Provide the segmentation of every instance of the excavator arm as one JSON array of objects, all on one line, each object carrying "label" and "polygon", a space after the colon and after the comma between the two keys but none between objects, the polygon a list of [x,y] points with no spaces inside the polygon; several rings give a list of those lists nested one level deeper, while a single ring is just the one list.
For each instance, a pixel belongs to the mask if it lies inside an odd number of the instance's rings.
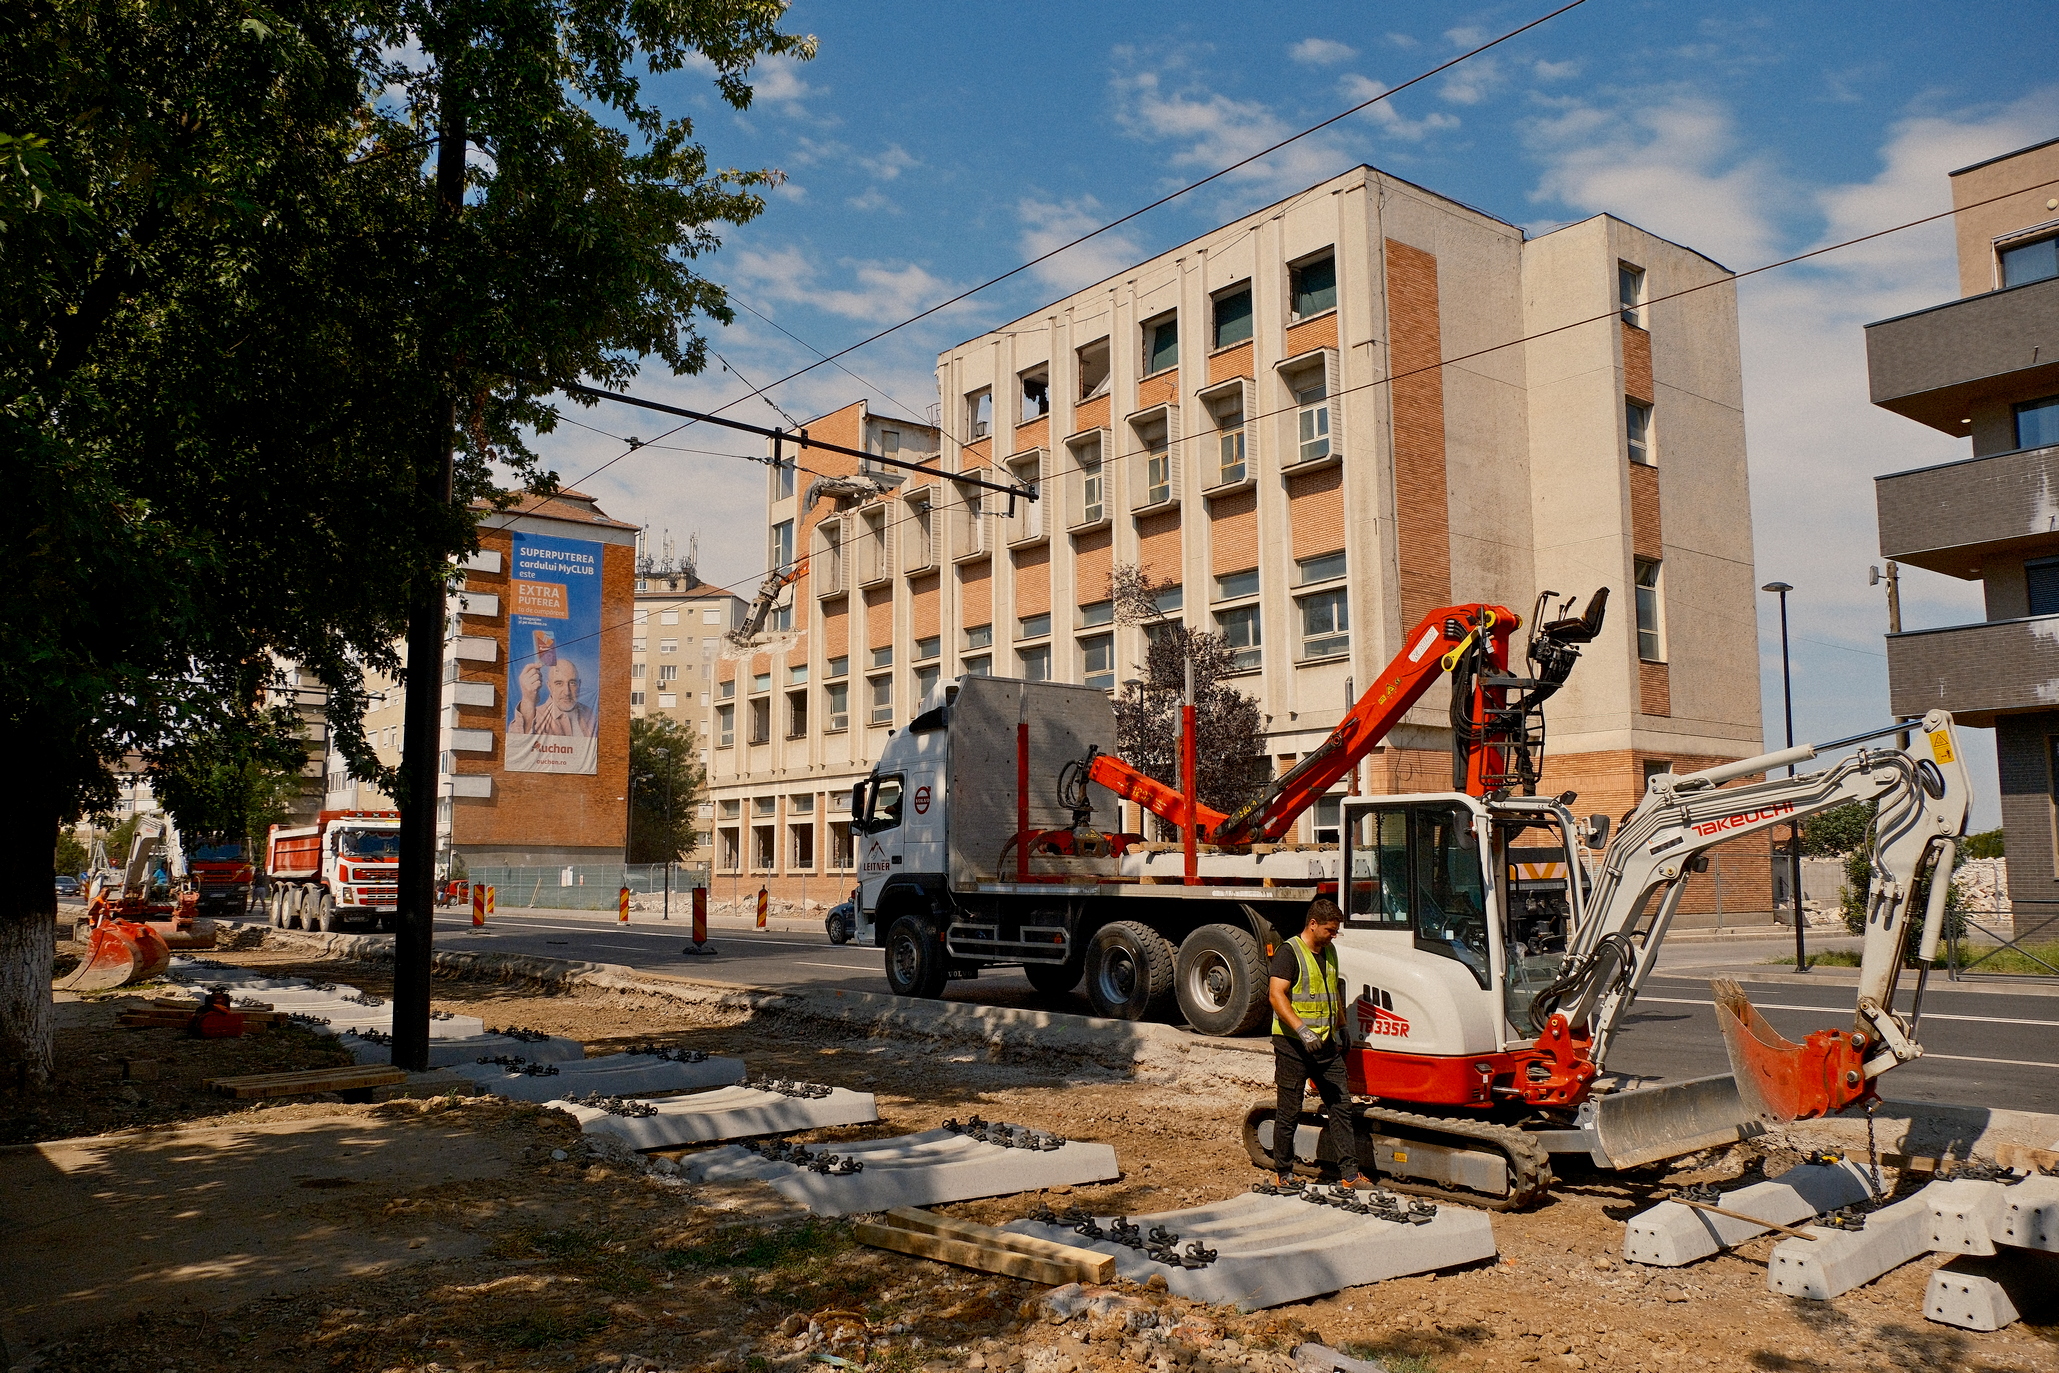
[{"label": "excavator arm", "polygon": [[1896,726],[1826,744],[1806,745],[1678,777],[1659,774],[1610,846],[1560,978],[1538,994],[1532,1013],[1542,1050],[1584,1042],[1579,1087],[1601,1069],[1616,1031],[1646,978],[1700,855],[1717,844],[1792,823],[1853,800],[1879,802],[1870,862],[1872,874],[1854,1028],[1816,1031],[1798,1045],[1775,1032],[1733,982],[1717,985],[1718,1014],[1744,1106],[1763,1119],[1782,1122],[1825,1114],[1870,1096],[1880,1074],[1921,1054],[1914,1026],[1893,1011],[1894,990],[1909,942],[1914,891],[1927,862],[1933,878],[1917,951],[1927,970],[1941,932],[1953,847],[1964,829],[1971,789],[1948,712],[1926,714],[1912,748],[1863,748],[1822,772],[1722,788],[1724,782],[1790,765],[1907,726]]}]

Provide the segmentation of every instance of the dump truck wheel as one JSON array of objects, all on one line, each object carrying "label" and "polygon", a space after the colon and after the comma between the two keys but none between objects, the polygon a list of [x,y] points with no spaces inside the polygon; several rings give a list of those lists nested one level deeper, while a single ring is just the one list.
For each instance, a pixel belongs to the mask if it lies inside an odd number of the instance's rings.
[{"label": "dump truck wheel", "polygon": [[294,887],[287,892],[285,906],[286,928],[297,930],[303,928],[304,901],[305,888]]},{"label": "dump truck wheel", "polygon": [[334,932],[338,926],[333,904],[333,900],[327,892],[323,891],[313,897],[309,904],[309,909],[306,919],[307,929],[317,932]]},{"label": "dump truck wheel", "polygon": [[1267,966],[1257,941],[1248,930],[1221,923],[1203,926],[1191,932],[1179,947],[1175,973],[1175,991],[1181,1012],[1193,1028],[1204,1034],[1217,1037],[1241,1035],[1257,1027],[1269,1012]]},{"label": "dump truck wheel", "polygon": [[1056,996],[1068,994],[1078,987],[1084,972],[1082,964],[1069,959],[1063,964],[1024,964],[1023,972],[1035,991],[1046,996]]},{"label": "dump truck wheel", "polygon": [[895,995],[931,999],[938,997],[946,984],[945,951],[939,938],[927,921],[918,916],[906,915],[894,921],[889,929],[885,947],[885,962],[890,991]]},{"label": "dump truck wheel", "polygon": [[1085,963],[1087,997],[1097,1015],[1138,1022],[1163,1012],[1174,982],[1174,949],[1167,940],[1140,922],[1118,921],[1101,927],[1093,937]]}]

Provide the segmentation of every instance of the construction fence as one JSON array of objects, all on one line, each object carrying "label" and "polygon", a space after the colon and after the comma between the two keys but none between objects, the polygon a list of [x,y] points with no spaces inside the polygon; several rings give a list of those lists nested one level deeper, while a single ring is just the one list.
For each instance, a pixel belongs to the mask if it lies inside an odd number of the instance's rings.
[{"label": "construction fence", "polygon": [[[662,894],[666,889],[667,864],[625,864],[617,863],[552,866],[470,866],[466,879],[476,886],[493,886],[498,909],[529,908],[580,910],[616,910],[621,887],[628,886],[634,898]],[[707,864],[670,864],[670,890],[676,895],[710,884]]]},{"label": "construction fence", "polygon": [[2030,981],[2059,981],[2059,901],[2012,900],[1968,905],[1962,908],[1963,927],[1949,927],[1943,961],[1950,980],[2008,979]]}]

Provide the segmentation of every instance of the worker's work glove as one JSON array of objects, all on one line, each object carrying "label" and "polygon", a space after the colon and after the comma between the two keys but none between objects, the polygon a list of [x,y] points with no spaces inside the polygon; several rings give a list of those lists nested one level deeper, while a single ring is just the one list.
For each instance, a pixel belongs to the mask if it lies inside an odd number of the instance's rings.
[{"label": "worker's work glove", "polygon": [[1323,1037],[1315,1031],[1304,1025],[1299,1031],[1299,1037],[1305,1048],[1311,1052],[1319,1051],[1324,1042]]}]

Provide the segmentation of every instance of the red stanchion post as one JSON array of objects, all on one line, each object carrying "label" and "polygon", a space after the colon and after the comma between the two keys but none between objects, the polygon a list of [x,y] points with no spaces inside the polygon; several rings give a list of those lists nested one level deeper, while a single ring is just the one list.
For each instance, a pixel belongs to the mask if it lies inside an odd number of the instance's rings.
[{"label": "red stanchion post", "polygon": [[475,884],[472,888],[472,924],[476,927],[483,926],[486,922],[486,909],[487,887]]},{"label": "red stanchion post", "polygon": [[629,919],[631,896],[631,888],[625,885],[619,888],[618,897],[618,915],[620,923],[628,923]]},{"label": "red stanchion post", "polygon": [[1198,885],[1198,796],[1196,778],[1196,714],[1193,664],[1190,658],[1186,665],[1185,692],[1180,715],[1180,753],[1181,785],[1186,811],[1183,833],[1183,884]]},{"label": "red stanchion post", "polygon": [[705,945],[707,941],[707,913],[708,891],[705,886],[695,886],[692,893],[692,927],[691,932],[692,942],[696,945]]},{"label": "red stanchion post", "polygon": [[496,909],[497,887],[493,886],[486,887],[485,912],[488,917],[494,916]]},{"label": "red stanchion post", "polygon": [[761,929],[767,928],[767,922],[769,902],[769,891],[767,887],[761,886],[757,895],[756,918],[756,928]]}]

